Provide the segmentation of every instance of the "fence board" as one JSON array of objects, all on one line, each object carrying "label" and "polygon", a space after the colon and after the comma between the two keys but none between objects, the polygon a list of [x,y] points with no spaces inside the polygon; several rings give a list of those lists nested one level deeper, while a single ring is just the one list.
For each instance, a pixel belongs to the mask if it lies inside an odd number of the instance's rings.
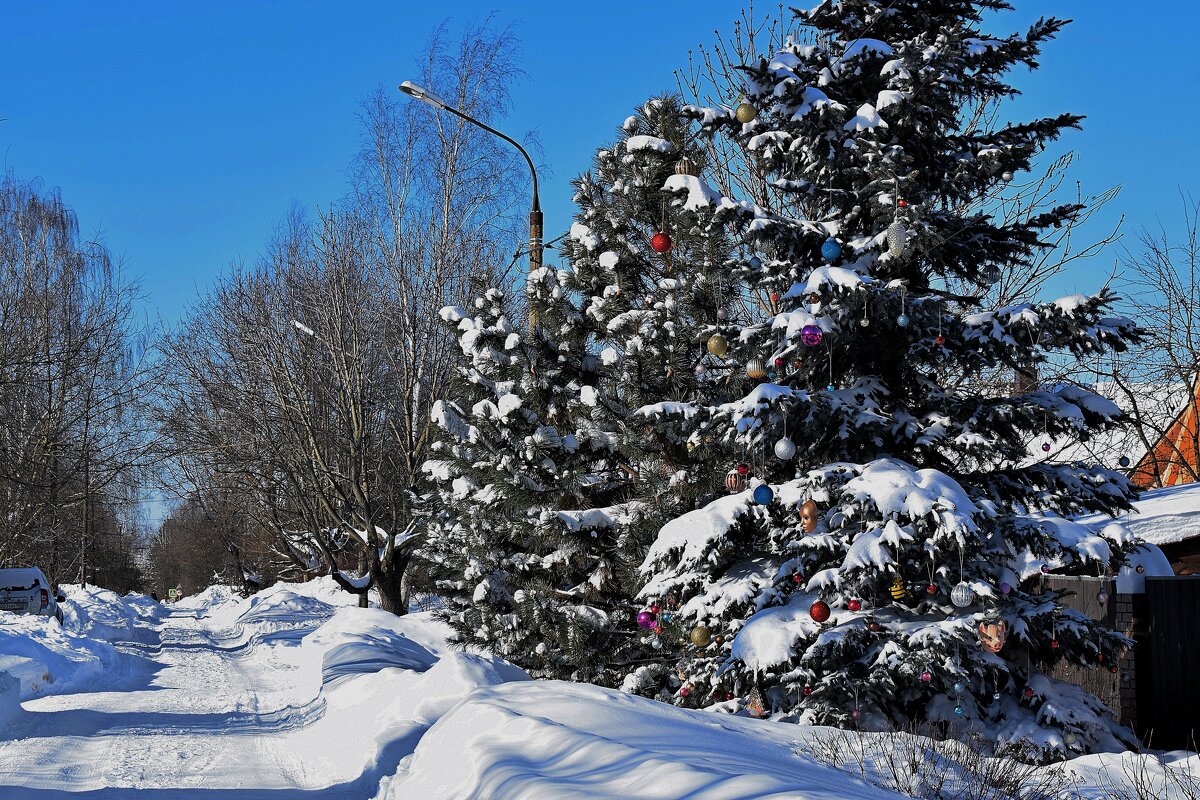
[{"label": "fence board", "polygon": [[1194,748],[1200,731],[1200,652],[1200,576],[1146,578],[1146,592],[1149,621],[1147,637],[1148,671],[1139,664],[1139,687],[1149,707],[1145,712],[1138,710],[1141,727],[1149,729],[1149,745],[1157,749]]}]

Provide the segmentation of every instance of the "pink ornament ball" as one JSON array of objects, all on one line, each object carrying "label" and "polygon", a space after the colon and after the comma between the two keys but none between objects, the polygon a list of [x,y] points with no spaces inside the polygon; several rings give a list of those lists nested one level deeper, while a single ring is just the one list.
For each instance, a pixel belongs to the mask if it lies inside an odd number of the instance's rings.
[{"label": "pink ornament ball", "polygon": [[925,683],[931,682],[932,678],[932,674],[927,670],[922,672],[920,676],[920,680]]}]

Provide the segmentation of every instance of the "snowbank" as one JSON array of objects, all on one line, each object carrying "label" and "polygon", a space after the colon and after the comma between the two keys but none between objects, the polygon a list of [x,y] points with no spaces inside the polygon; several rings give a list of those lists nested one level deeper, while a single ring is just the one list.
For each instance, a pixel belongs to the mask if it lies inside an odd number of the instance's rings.
[{"label": "snowbank", "polygon": [[684,710],[643,698],[588,685],[557,682],[521,682],[476,690],[442,717],[423,738],[392,781],[380,789],[379,800],[401,800],[418,797],[526,800],[577,798],[624,800],[682,798],[693,800],[732,800],[736,798],[823,798],[896,798],[902,796],[866,785],[846,773],[815,763],[795,750],[797,728],[720,715]]}]

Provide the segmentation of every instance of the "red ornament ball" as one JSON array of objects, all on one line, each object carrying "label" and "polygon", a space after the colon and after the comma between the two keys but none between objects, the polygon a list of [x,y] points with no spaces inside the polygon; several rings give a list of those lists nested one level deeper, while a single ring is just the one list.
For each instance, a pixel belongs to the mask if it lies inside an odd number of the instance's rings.
[{"label": "red ornament ball", "polygon": [[782,357],[778,357],[774,359],[774,364],[777,368],[784,367],[785,361]]},{"label": "red ornament ball", "polygon": [[928,595],[933,595],[937,594],[938,590],[937,586],[931,583],[926,587],[926,591]]},{"label": "red ornament ball", "polygon": [[780,297],[779,293],[773,292],[770,296],[772,303],[777,303]]},{"label": "red ornament ball", "polygon": [[881,629],[881,625],[877,622],[871,622],[868,627],[871,632],[879,632]]},{"label": "red ornament ball", "polygon": [[804,576],[799,573],[794,573],[792,577],[793,581],[798,584],[804,582]]},{"label": "red ornament ball", "polygon": [[811,696],[813,692],[812,686],[805,686],[803,689],[803,695],[806,697]]},{"label": "red ornament ball", "polygon": [[945,342],[945,337],[939,333],[935,338],[934,341],[937,346],[944,346]]},{"label": "red ornament ball", "polygon": [[671,238],[664,232],[658,232],[651,238],[651,246],[654,251],[658,253],[665,253],[669,252],[672,246]]},{"label": "red ornament ball", "polygon": [[898,202],[898,206],[901,208],[906,208],[908,205],[908,201],[904,199],[899,199]]},{"label": "red ornament ball", "polygon": [[744,476],[748,474],[750,470],[749,465],[744,463],[740,463],[736,468],[738,474]]},{"label": "red ornament ball", "polygon": [[1109,667],[1109,669],[1110,673],[1115,674],[1118,672],[1118,667],[1114,665]]},{"label": "red ornament ball", "polygon": [[1024,691],[1024,696],[1027,698],[1033,698],[1035,693],[1031,687],[1026,687]]},{"label": "red ornament ball", "polygon": [[660,608],[657,604],[653,604],[650,608],[651,612],[654,614],[658,614],[660,610]]},{"label": "red ornament ball", "polygon": [[730,700],[734,699],[734,694],[731,692],[727,692],[726,695],[726,700]]},{"label": "red ornament ball", "polygon": [[1045,452],[1050,452],[1052,445],[1048,442],[1042,443],[1041,449]]},{"label": "red ornament ball", "polygon": [[1056,639],[1052,639],[1050,642],[1050,647],[1055,650],[1060,648],[1060,642]]},{"label": "red ornament ball", "polygon": [[922,672],[920,676],[920,680],[925,683],[931,682],[932,678],[932,674],[927,670]]},{"label": "red ornament ball", "polygon": [[819,623],[823,623],[829,619],[831,614],[831,610],[828,604],[821,600],[817,600],[810,606],[810,617],[815,621]]},{"label": "red ornament ball", "polygon": [[656,626],[654,630],[656,634],[661,634],[663,631],[663,626],[660,624]]},{"label": "red ornament ball", "polygon": [[1102,653],[1098,653],[1097,656],[1097,662],[1099,663],[1103,663],[1104,661],[1104,654]]},{"label": "red ornament ball", "polygon": [[858,709],[854,709],[852,713],[852,718],[858,721],[861,717],[861,711]]},{"label": "red ornament ball", "polygon": [[862,606],[861,601],[857,599],[850,599],[847,604],[847,609],[852,612],[856,612],[860,610]]},{"label": "red ornament ball", "polygon": [[686,685],[679,690],[679,695],[684,698],[687,698],[690,694],[690,690]]}]

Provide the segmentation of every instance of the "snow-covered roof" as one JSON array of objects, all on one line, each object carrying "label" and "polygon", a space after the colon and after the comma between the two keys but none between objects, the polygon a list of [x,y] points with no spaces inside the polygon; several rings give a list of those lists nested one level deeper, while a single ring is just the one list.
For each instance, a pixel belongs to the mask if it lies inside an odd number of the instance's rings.
[{"label": "snow-covered roof", "polygon": [[[1159,546],[1170,544],[1200,536],[1200,484],[1194,483],[1153,490],[1144,493],[1135,506],[1135,511],[1117,518],[1141,540]],[[1088,523],[1101,518],[1087,518]]]},{"label": "snow-covered roof", "polygon": [[[1139,384],[1132,386],[1134,398],[1117,389],[1113,382],[1103,381],[1090,386],[1091,391],[1113,402],[1127,414],[1147,421],[1151,431],[1165,430],[1187,401],[1190,387],[1182,383],[1173,385],[1151,384]],[[1097,463],[1111,469],[1122,469],[1119,459],[1123,456],[1128,458],[1131,465],[1135,465],[1148,450],[1133,424],[1126,424],[1109,431],[1095,434],[1086,442],[1057,442],[1048,460],[1056,462],[1075,462]],[[1040,441],[1031,442],[1030,454],[1040,456]]]}]

